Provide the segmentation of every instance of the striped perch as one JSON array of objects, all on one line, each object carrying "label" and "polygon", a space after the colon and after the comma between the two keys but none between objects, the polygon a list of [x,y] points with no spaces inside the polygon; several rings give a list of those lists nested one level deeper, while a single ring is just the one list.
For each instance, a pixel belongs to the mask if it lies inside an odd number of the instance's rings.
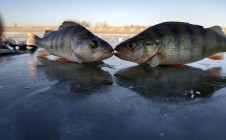
[{"label": "striped perch", "polygon": [[113,54],[113,50],[110,44],[95,35],[82,26],[74,22],[70,25],[61,25],[61,27],[59,30],[50,32],[42,38],[37,37],[37,36],[31,33],[28,33],[29,38],[27,41],[27,45],[37,45],[43,48],[51,54],[54,55],[58,56],[66,60],[74,62],[87,62],[100,61],[108,58],[112,56]]},{"label": "striped perch", "polygon": [[210,28],[203,28],[202,26],[179,22],[166,22],[151,27],[147,29],[139,34],[127,40],[116,46],[115,51],[115,55],[120,58],[124,60],[135,62],[141,64],[143,63],[148,64],[152,67],[157,67],[155,66],[162,65],[185,64],[201,60],[202,59],[208,57],[214,60],[218,60],[223,59],[223,55],[218,53],[222,52],[226,52],[226,37],[222,30],[219,26],[215,26]]}]

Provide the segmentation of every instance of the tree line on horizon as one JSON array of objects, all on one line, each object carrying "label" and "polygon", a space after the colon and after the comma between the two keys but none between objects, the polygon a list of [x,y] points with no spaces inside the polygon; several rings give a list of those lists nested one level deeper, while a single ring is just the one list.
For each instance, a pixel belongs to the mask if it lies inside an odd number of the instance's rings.
[{"label": "tree line on horizon", "polygon": [[[106,22],[98,22],[93,25],[89,22],[84,20],[80,21],[81,20],[66,20],[61,23],[62,24],[65,22],[75,22],[85,27],[101,27],[105,28],[110,27],[114,27],[110,25]],[[132,25],[128,25],[118,26],[121,27],[126,27],[124,28],[132,27],[137,28],[148,27],[143,25],[138,25],[130,24]],[[18,23],[14,23],[13,27],[16,28],[20,27]]]},{"label": "tree line on horizon", "polygon": [[[89,22],[84,20],[82,21],[77,20],[73,21],[76,22],[85,27],[92,27],[92,24]],[[98,22],[93,26],[96,27],[113,27],[110,25],[106,22]],[[136,25],[130,24],[132,25],[125,25],[121,27],[135,27],[133,28],[147,27],[143,25]]]}]

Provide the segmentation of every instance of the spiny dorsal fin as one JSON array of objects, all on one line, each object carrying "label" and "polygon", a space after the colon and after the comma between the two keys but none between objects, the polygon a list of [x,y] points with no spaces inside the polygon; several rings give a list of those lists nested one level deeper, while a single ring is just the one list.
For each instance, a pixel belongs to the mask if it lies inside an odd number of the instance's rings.
[{"label": "spiny dorsal fin", "polygon": [[73,26],[79,26],[77,25],[82,26],[77,23],[73,21],[64,21],[59,27],[58,29],[60,29],[64,27]]},{"label": "spiny dorsal fin", "polygon": [[209,28],[207,28],[214,31],[224,36],[225,36],[224,32],[223,32],[221,27],[219,26],[214,26]]},{"label": "spiny dorsal fin", "polygon": [[50,30],[45,30],[44,36],[46,36],[56,31]]}]

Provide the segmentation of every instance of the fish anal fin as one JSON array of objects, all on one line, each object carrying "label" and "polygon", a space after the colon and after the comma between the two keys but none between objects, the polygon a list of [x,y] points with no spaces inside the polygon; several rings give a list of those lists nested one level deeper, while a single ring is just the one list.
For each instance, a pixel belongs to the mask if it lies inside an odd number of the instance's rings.
[{"label": "fish anal fin", "polygon": [[60,57],[61,58],[57,58],[56,61],[59,62],[64,63],[71,62],[69,59]]},{"label": "fish anal fin", "polygon": [[224,54],[220,53],[218,54],[216,54],[209,57],[209,59],[216,60],[223,60],[224,58]]}]

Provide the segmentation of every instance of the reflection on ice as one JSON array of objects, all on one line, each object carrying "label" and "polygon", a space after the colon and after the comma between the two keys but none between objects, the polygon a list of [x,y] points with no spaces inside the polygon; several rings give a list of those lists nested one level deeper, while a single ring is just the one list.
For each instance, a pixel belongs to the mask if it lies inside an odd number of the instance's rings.
[{"label": "reflection on ice", "polygon": [[60,83],[66,82],[70,84],[70,90],[74,92],[83,92],[98,89],[105,85],[110,85],[113,83],[112,78],[112,76],[107,72],[98,67],[98,65],[93,63],[92,64],[88,64],[68,63],[61,63],[49,61],[45,61],[44,59],[40,59],[40,61],[44,64],[43,69],[47,75],[47,77],[51,80],[56,80]]},{"label": "reflection on ice", "polygon": [[222,88],[226,86],[226,78],[221,76],[220,76],[222,68],[218,67],[213,68],[206,70],[202,70],[197,68],[189,67],[190,66],[179,67],[161,66],[153,69],[148,66],[140,65],[118,71],[115,76],[119,85],[125,87],[129,88],[134,91],[146,97],[150,97],[151,99],[155,98],[155,99],[159,98],[163,100],[180,99],[188,99],[198,97],[209,97],[217,90]]}]

